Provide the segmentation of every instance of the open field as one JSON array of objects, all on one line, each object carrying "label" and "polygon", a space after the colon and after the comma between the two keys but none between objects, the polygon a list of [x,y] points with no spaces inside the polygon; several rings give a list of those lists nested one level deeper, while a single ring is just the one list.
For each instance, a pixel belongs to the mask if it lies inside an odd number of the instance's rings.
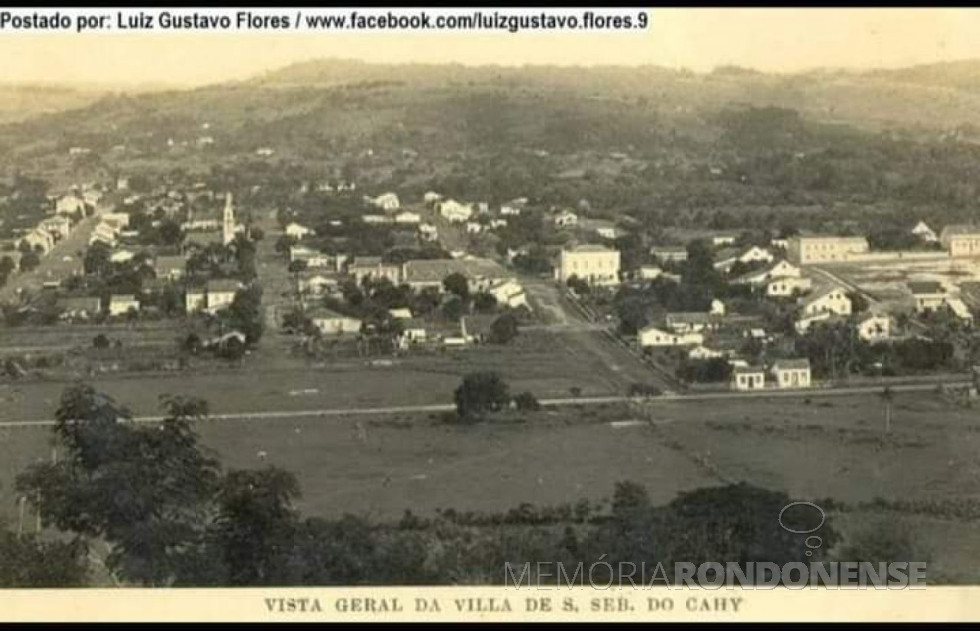
[{"label": "open field", "polygon": [[980,264],[977,260],[944,258],[937,260],[929,260],[921,261],[896,259],[884,262],[858,262],[846,264],[822,265],[826,269],[846,281],[856,285],[887,305],[898,307],[910,307],[912,303],[911,295],[905,284],[909,281],[938,281],[951,288],[956,287],[965,282],[975,282],[980,280]]},{"label": "open field", "polygon": [[[741,480],[819,502],[828,497],[851,506],[881,498],[887,501],[931,501],[956,504],[980,501],[980,418],[974,410],[958,407],[933,394],[903,393],[895,399],[892,434],[882,434],[882,402],[875,396],[851,396],[831,399],[730,400],[723,407],[712,401],[661,402],[649,407],[617,405],[544,411],[522,422],[495,422],[458,426],[446,424],[433,415],[407,414],[382,418],[344,417],[209,422],[198,427],[203,442],[216,450],[227,468],[262,467],[258,451],[268,452],[266,462],[297,473],[304,495],[300,505],[305,513],[329,516],[350,512],[386,519],[397,518],[407,509],[424,514],[449,506],[458,510],[506,510],[523,502],[550,504],[608,497],[616,481],[630,479],[645,484],[655,504],[669,501],[680,491]],[[12,476],[32,461],[51,457],[48,428],[0,429],[0,506],[7,519],[16,518]],[[971,576],[967,552],[980,548],[980,537],[971,521],[920,513],[911,516],[927,540],[942,543],[942,568],[952,576]],[[844,515],[853,522],[860,514],[852,511]]]},{"label": "open field", "polygon": [[[208,399],[213,412],[231,412],[320,408],[344,408],[413,405],[448,402],[464,374],[479,370],[495,370],[501,373],[515,392],[530,390],[540,398],[569,396],[571,387],[581,388],[583,397],[625,393],[622,380],[608,369],[602,360],[574,346],[563,344],[561,337],[569,334],[536,331],[508,346],[484,346],[436,354],[387,360],[391,365],[372,365],[372,359],[354,360],[319,365],[297,359],[290,368],[267,370],[264,363],[247,358],[241,368],[217,371],[101,377],[93,383],[97,388],[127,403],[137,415],[151,415],[159,412],[158,401],[161,394],[186,394]],[[67,381],[28,381],[0,384],[0,421],[51,418]]]}]

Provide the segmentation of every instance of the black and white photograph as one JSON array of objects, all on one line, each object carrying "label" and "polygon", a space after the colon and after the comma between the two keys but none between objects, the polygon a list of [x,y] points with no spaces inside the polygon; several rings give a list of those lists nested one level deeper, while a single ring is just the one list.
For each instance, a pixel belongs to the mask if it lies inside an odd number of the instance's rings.
[{"label": "black and white photograph", "polygon": [[159,616],[179,615],[180,590],[256,588],[225,613],[274,620],[756,621],[766,619],[978,619],[967,595],[980,583],[980,42],[980,10],[907,8],[146,8],[0,9],[0,601],[4,619],[70,619],[69,601],[97,591],[116,606],[119,587],[169,599]]}]

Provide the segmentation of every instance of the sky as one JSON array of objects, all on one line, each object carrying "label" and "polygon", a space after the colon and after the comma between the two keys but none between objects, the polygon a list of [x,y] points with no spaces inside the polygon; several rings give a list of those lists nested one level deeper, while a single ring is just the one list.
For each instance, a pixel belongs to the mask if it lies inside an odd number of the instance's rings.
[{"label": "sky", "polygon": [[407,62],[520,65],[529,64],[592,65],[656,65],[708,71],[719,65],[732,64],[772,72],[792,72],[819,67],[851,68],[894,67],[980,57],[980,9],[651,9],[649,30],[590,34],[566,31],[540,33],[476,32],[458,33],[436,32],[341,33],[303,32],[276,34],[267,32],[211,33],[180,31],[88,33],[29,33],[0,30],[0,83],[62,83],[115,85],[163,84],[186,87],[242,79],[296,62],[319,58],[351,58],[374,62],[401,63]]}]

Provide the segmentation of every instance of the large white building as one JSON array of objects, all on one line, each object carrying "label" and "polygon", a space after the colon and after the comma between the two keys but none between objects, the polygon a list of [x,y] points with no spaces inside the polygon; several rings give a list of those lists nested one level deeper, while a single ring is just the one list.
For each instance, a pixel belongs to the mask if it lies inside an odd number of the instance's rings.
[{"label": "large white building", "polygon": [[620,251],[600,245],[586,244],[562,250],[555,271],[555,278],[560,282],[564,283],[574,276],[592,284],[601,285],[614,285],[619,283],[620,259]]},{"label": "large white building", "polygon": [[969,225],[951,225],[946,227],[941,231],[940,240],[942,246],[946,248],[951,257],[961,257],[980,256],[980,227]]},{"label": "large white building", "polygon": [[790,261],[799,265],[816,263],[837,262],[847,261],[852,255],[867,253],[870,249],[866,238],[860,237],[818,235],[792,236],[788,241],[787,255]]}]

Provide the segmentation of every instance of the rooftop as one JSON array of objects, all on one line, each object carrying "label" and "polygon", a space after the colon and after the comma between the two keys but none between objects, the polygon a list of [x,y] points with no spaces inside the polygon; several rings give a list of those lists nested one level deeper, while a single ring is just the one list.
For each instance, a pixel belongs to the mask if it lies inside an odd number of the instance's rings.
[{"label": "rooftop", "polygon": [[775,361],[772,366],[773,370],[810,370],[810,362],[808,358],[799,358],[797,359],[780,359]]},{"label": "rooftop", "polygon": [[945,294],[946,290],[942,284],[936,281],[911,281],[906,284],[913,295]]},{"label": "rooftop", "polygon": [[237,280],[233,279],[212,279],[207,282],[207,292],[236,292],[241,287],[241,283]]}]

